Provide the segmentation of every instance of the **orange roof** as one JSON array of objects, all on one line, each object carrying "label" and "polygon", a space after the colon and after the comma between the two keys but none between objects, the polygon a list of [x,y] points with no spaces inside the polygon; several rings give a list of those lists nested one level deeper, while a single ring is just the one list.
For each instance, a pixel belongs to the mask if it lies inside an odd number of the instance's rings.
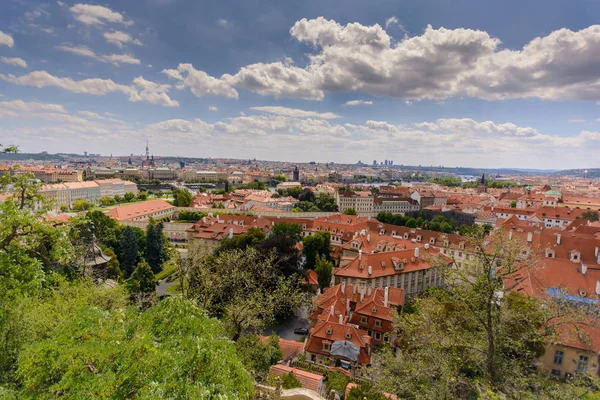
[{"label": "orange roof", "polygon": [[319,389],[319,383],[323,381],[324,377],[318,374],[305,371],[284,365],[278,364],[271,366],[268,375],[271,376],[279,376],[286,375],[292,372],[294,373],[295,377],[301,384],[303,388],[311,390],[318,393]]},{"label": "orange roof", "polygon": [[105,214],[120,221],[128,220],[165,210],[175,209],[175,207],[166,201],[159,199],[117,206]]}]

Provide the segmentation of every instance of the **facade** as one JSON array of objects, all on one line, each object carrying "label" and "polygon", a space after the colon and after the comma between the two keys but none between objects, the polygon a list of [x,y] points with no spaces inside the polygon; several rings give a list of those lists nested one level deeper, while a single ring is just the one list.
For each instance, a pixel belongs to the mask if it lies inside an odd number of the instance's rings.
[{"label": "facade", "polygon": [[173,216],[176,211],[176,207],[164,200],[157,199],[153,200],[117,206],[105,214],[120,221],[148,221],[150,218],[159,219]]},{"label": "facade", "polygon": [[338,191],[336,197],[337,204],[339,210],[343,211],[347,209],[353,209],[360,215],[365,215],[372,216],[374,209],[374,195],[370,192],[352,192]]},{"label": "facade", "polygon": [[72,208],[74,202],[78,199],[82,199],[94,204],[97,204],[99,199],[101,196],[100,186],[91,180],[86,182],[70,182],[46,185],[42,186],[41,191],[52,204],[52,208],[56,210],[60,209],[62,207]]},{"label": "facade", "polygon": [[137,186],[134,182],[121,180],[122,179],[106,179],[104,180],[98,180],[94,181],[100,188],[101,197],[106,197],[104,196],[113,197],[116,195],[123,196],[128,193],[138,194],[138,190]]}]

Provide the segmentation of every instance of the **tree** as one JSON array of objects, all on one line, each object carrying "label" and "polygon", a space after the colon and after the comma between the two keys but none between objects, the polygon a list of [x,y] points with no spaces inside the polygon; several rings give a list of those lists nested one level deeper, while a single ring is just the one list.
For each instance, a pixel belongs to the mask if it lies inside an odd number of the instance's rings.
[{"label": "tree", "polygon": [[135,194],[131,192],[127,192],[126,194],[125,192],[124,198],[125,202],[131,202],[135,200],[136,198]]},{"label": "tree", "polygon": [[139,261],[140,257],[139,246],[139,241],[138,237],[132,227],[127,226],[123,230],[121,241],[122,261],[122,267],[126,277],[130,276],[137,265]]},{"label": "tree", "polygon": [[0,145],[0,153],[13,153],[15,154],[19,152],[19,150],[18,146],[14,145],[4,146],[1,144]]},{"label": "tree", "polygon": [[336,371],[331,371],[327,373],[327,385],[330,390],[335,390],[338,395],[342,398],[344,398],[346,392],[346,388],[349,382],[348,377],[344,374],[340,372]]},{"label": "tree", "polygon": [[106,206],[114,205],[116,203],[114,198],[109,196],[103,196],[98,200],[101,205]]},{"label": "tree", "polygon": [[271,230],[271,236],[283,236],[288,237],[293,239],[297,242],[301,241],[302,237],[302,228],[299,224],[283,222],[278,222],[274,224]]},{"label": "tree", "polygon": [[517,206],[517,202],[518,201],[515,200],[511,201],[510,206],[512,208],[516,208]]},{"label": "tree", "polygon": [[119,261],[116,254],[112,249],[108,247],[102,250],[106,256],[110,257],[110,259],[106,266],[106,279],[112,279],[118,282],[122,282],[124,280],[123,271],[121,270]]},{"label": "tree", "polygon": [[306,261],[306,269],[314,269],[317,259],[317,255],[324,255],[328,261],[331,253],[330,234],[328,231],[321,231],[303,238],[303,251]]},{"label": "tree", "polygon": [[279,345],[279,337],[273,332],[265,341],[261,340],[257,335],[251,334],[244,334],[236,343],[236,350],[247,370],[251,372],[255,380],[260,382],[265,380],[271,365],[277,364],[281,359],[283,354]]},{"label": "tree", "polygon": [[115,195],[114,198],[115,202],[118,203],[122,203],[124,201],[123,197],[119,195]]},{"label": "tree", "polygon": [[388,400],[388,398],[382,393],[376,390],[371,383],[366,383],[359,386],[353,387],[349,392],[345,400],[362,400],[366,399],[373,400]]},{"label": "tree", "polygon": [[336,203],[334,198],[330,195],[325,193],[320,193],[316,198],[315,204],[321,211],[328,212],[338,212],[338,207]]},{"label": "tree", "polygon": [[266,239],[255,244],[254,248],[265,257],[271,254],[273,255],[274,263],[279,272],[285,276],[288,277],[294,274],[299,274],[304,275],[305,273],[300,261],[300,253],[296,246],[297,242],[293,238],[286,236],[274,236]]},{"label": "tree", "polygon": [[266,237],[265,233],[259,228],[255,227],[250,227],[246,232],[240,235],[226,238],[222,240],[220,245],[215,251],[216,254],[236,249],[244,250],[257,244],[265,239]]},{"label": "tree", "polygon": [[412,228],[416,228],[417,226],[417,222],[415,218],[410,218],[406,221],[405,226]]},{"label": "tree", "polygon": [[157,283],[158,283],[148,263],[142,260],[136,267],[129,279],[128,287],[130,292],[133,294],[146,294],[153,293],[156,289]]},{"label": "tree", "polygon": [[345,215],[354,215],[354,216],[358,215],[358,214],[354,208],[349,208],[343,211],[344,216]]},{"label": "tree", "polygon": [[173,192],[173,205],[180,207],[191,207],[193,198],[191,193],[186,189],[175,189]]},{"label": "tree", "polygon": [[298,198],[299,202],[304,202],[315,203],[316,197],[314,193],[311,189],[307,188],[305,188],[299,193]]},{"label": "tree", "polygon": [[164,262],[169,258],[165,246],[165,239],[163,233],[163,224],[152,221],[147,225],[146,238],[146,247],[145,258],[154,273],[161,272]]},{"label": "tree", "polygon": [[90,202],[84,199],[76,199],[73,204],[72,207],[74,211],[85,211],[91,209],[94,205]]},{"label": "tree", "polygon": [[148,193],[143,191],[142,191],[138,193],[137,198],[138,200],[143,201],[147,200],[148,196]]},{"label": "tree", "polygon": [[187,294],[211,315],[226,319],[231,337],[236,341],[245,333],[250,332],[256,333],[274,322],[276,318],[289,316],[299,307],[303,298],[300,291],[302,277],[298,274],[287,277],[282,274],[275,263],[274,254],[263,255],[253,248],[249,247],[245,250],[233,249],[213,256],[197,252],[188,255],[188,282]]},{"label": "tree", "polygon": [[286,374],[281,376],[281,380],[282,388],[287,390],[288,389],[298,388],[302,387],[302,385],[293,372],[288,373],[290,374]]},{"label": "tree", "polygon": [[328,260],[326,256],[317,254],[316,259],[316,263],[315,272],[317,273],[319,286],[322,290],[330,286],[332,278],[332,272],[334,266],[332,262]]},{"label": "tree", "polygon": [[582,213],[582,218],[587,220],[594,221],[598,221],[599,219],[599,215],[598,211],[586,211]]}]

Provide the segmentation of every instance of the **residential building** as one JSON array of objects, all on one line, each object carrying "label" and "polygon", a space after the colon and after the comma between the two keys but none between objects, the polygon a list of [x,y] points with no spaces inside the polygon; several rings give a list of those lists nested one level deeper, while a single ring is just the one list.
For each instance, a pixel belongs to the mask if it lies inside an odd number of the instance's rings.
[{"label": "residential building", "polygon": [[164,200],[156,199],[157,200],[152,200],[117,206],[106,213],[110,217],[114,218],[120,221],[148,221],[150,218],[159,219],[173,216],[177,208]]}]

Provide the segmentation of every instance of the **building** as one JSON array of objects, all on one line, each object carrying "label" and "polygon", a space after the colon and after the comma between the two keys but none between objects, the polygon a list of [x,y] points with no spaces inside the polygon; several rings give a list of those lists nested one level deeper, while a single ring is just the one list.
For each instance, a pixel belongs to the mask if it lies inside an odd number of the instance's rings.
[{"label": "building", "polygon": [[349,209],[353,209],[360,215],[373,216],[374,208],[374,197],[372,193],[367,191],[355,192],[341,191],[341,190],[336,193],[336,202],[340,211],[343,211]]},{"label": "building", "polygon": [[101,196],[100,186],[96,182],[90,181],[84,182],[69,182],[45,185],[41,187],[41,193],[44,194],[47,199],[51,201],[53,209],[57,210],[64,207],[71,208],[76,200],[82,199],[96,205]]},{"label": "building", "polygon": [[283,376],[292,373],[302,386],[301,387],[315,392],[320,395],[323,395],[326,387],[325,382],[325,377],[322,375],[306,371],[280,364],[270,366],[268,376]]},{"label": "building", "polygon": [[150,218],[159,219],[173,216],[177,209],[177,208],[164,200],[157,199],[148,201],[140,202],[124,205],[117,206],[105,214],[120,221],[148,221]]},{"label": "building", "polygon": [[123,196],[127,193],[132,193],[138,195],[138,190],[137,186],[134,182],[118,179],[106,179],[102,180],[97,180],[93,181],[100,187],[100,193],[101,197],[106,197],[104,196],[113,197],[116,195]]},{"label": "building", "polygon": [[294,181],[292,182],[282,182],[278,184],[276,188],[279,192],[279,190],[284,190],[292,188],[301,188],[302,186],[298,181]]}]

